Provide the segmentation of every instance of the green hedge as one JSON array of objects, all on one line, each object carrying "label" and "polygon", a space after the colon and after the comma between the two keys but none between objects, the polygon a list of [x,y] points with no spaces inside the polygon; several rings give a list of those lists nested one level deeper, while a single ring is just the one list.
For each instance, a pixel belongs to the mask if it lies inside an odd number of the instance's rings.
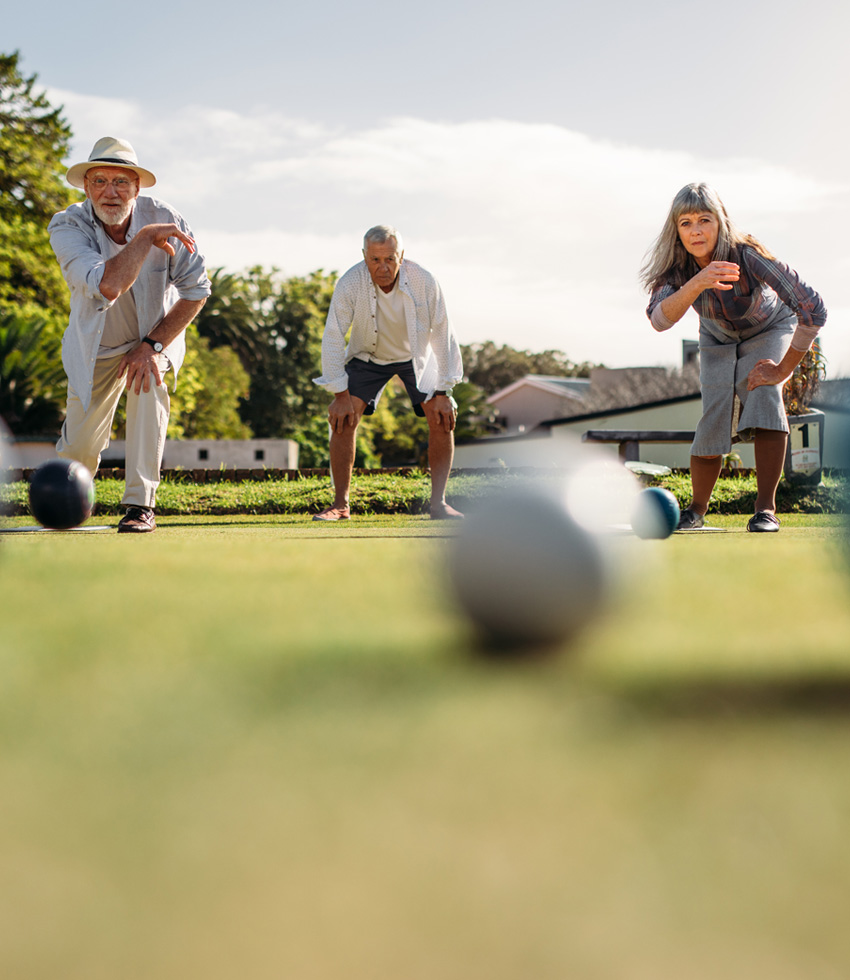
[{"label": "green hedge", "polygon": [[[158,491],[157,514],[172,515],[283,514],[313,513],[331,504],[333,493],[328,476],[306,476],[300,479],[253,479],[198,483],[187,474],[166,474]],[[397,514],[426,512],[429,504],[430,480],[427,471],[412,470],[404,472],[356,474],[352,483],[351,502],[353,511],[360,514]],[[848,482],[846,475],[826,474],[820,487],[795,487],[781,481],[777,506],[781,513],[840,514]],[[528,470],[508,470],[483,473],[458,473],[450,478],[448,500],[461,509],[473,507],[476,500],[528,478]],[[755,475],[749,474],[720,478],[712,498],[711,512],[719,514],[752,513],[756,495]],[[124,513],[120,503],[124,488],[124,481],[109,477],[96,479],[97,513],[104,516]],[[14,516],[27,515],[27,481],[20,480],[0,487],[1,512]],[[670,489],[683,508],[690,501],[690,479],[687,471],[652,480],[647,484]],[[541,470],[534,478],[553,479],[558,475]]]}]

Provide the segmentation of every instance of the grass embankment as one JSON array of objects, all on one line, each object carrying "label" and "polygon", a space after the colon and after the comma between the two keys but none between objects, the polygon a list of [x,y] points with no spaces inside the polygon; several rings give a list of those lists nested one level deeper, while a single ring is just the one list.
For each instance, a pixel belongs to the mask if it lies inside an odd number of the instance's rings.
[{"label": "grass embankment", "polygon": [[[158,490],[157,513],[161,515],[300,514],[314,513],[331,504],[333,493],[328,477],[311,475],[296,479],[275,479],[209,482],[198,483],[188,474],[167,474]],[[430,478],[426,470],[418,470],[355,475],[351,493],[352,511],[358,514],[413,514],[426,512],[429,504]],[[797,487],[781,481],[777,505],[780,513],[834,514],[842,512],[842,498],[847,488],[847,475],[824,474],[822,485],[817,487]],[[528,471],[517,469],[486,473],[456,473],[449,482],[448,497],[460,509],[474,505],[475,501],[497,489],[505,488],[527,477]],[[712,514],[740,514],[753,512],[756,495],[756,481],[753,472],[737,476],[720,478],[712,498]],[[97,514],[103,516],[122,514],[123,480],[106,477],[96,480]],[[27,482],[19,481],[0,489],[2,512],[12,516],[27,515]],[[653,480],[649,485],[664,487],[674,493],[682,508],[690,500],[690,476],[686,470]]]}]

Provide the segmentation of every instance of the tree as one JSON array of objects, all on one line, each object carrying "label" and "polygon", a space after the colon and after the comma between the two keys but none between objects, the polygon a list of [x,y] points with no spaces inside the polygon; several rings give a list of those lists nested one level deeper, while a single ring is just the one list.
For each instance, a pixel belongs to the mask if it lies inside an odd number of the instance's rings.
[{"label": "tree", "polygon": [[562,351],[548,350],[537,353],[518,350],[507,345],[498,346],[491,340],[481,343],[461,346],[466,380],[480,386],[488,396],[504,388],[528,374],[568,377],[588,377],[594,365],[587,362],[575,364]]},{"label": "tree", "polygon": [[212,348],[226,347],[234,351],[249,374],[262,363],[267,343],[267,322],[274,307],[277,269],[266,271],[257,265],[242,274],[228,273],[221,267],[214,269],[209,275],[212,286],[212,293],[195,322],[201,337],[208,339]]},{"label": "tree", "polygon": [[62,366],[58,340],[44,339],[45,321],[20,314],[5,312],[0,314],[0,415],[14,434],[57,435],[61,424],[65,384],[65,375]]},{"label": "tree", "polygon": [[63,183],[61,164],[68,151],[72,131],[61,115],[61,108],[53,108],[43,94],[35,91],[37,76],[23,77],[19,68],[19,53],[0,55],[0,311],[12,309],[28,315],[40,315],[46,322],[44,336],[59,335],[64,328],[69,310],[68,292],[49,242],[47,226],[52,215],[80,197]]},{"label": "tree", "polygon": [[19,52],[0,56],[0,219],[9,220],[15,216],[27,216],[36,223],[46,224],[55,212],[62,210],[75,199],[73,192],[63,183],[61,163],[67,154],[72,133],[69,126],[61,115],[62,109],[52,107],[44,94],[34,92],[37,75],[25,78],[21,75],[18,64]]},{"label": "tree", "polygon": [[319,270],[303,277],[292,277],[282,282],[276,292],[274,305],[267,324],[268,340],[267,357],[261,374],[252,376],[250,399],[243,416],[258,435],[262,431],[270,437],[295,438],[315,432],[314,420],[319,417],[323,431],[327,430],[327,408],[330,397],[311,380],[321,373],[321,342],[336,276]]},{"label": "tree", "polygon": [[3,339],[0,350],[0,410],[17,434],[57,434],[61,421],[64,397],[64,377],[58,344],[69,314],[69,293],[48,240],[47,226],[52,215],[78,198],[62,181],[61,164],[68,150],[71,132],[59,109],[54,109],[43,94],[35,91],[36,76],[22,77],[18,53],[0,55],[0,319]]},{"label": "tree", "polygon": [[327,415],[328,395],[311,381],[320,373],[322,335],[336,276],[319,270],[307,276],[282,279],[276,269],[266,270],[256,266],[241,275],[229,274],[220,269],[213,271],[213,293],[197,319],[199,334],[208,339],[212,351],[225,347],[235,352],[250,377],[250,390],[240,405],[240,418],[260,438],[291,438],[299,443],[301,464],[305,466],[325,465],[328,453]]},{"label": "tree", "polygon": [[[187,329],[187,359],[191,358],[190,368],[194,382],[191,399],[181,403],[172,398],[172,418],[170,424],[180,428],[180,437],[192,439],[240,439],[251,438],[252,432],[239,416],[240,401],[248,396],[251,379],[234,351],[224,346],[211,350],[209,340],[198,336],[196,325],[192,324]],[[183,386],[185,362],[175,396],[179,396]]]}]

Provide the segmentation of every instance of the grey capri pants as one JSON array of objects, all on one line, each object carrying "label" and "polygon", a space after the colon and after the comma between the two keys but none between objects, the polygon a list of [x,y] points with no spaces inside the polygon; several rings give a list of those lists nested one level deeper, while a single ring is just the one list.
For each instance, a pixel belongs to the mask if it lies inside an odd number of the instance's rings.
[{"label": "grey capri pants", "polygon": [[730,453],[733,442],[751,441],[757,428],[789,432],[782,394],[782,386],[760,386],[752,391],[747,390],[748,375],[758,360],[768,358],[778,363],[787,351],[796,325],[796,319],[789,311],[789,315],[779,319],[758,333],[742,341],[721,341],[700,324],[700,382],[703,414],[697,426],[690,454],[696,456],[713,456]]}]

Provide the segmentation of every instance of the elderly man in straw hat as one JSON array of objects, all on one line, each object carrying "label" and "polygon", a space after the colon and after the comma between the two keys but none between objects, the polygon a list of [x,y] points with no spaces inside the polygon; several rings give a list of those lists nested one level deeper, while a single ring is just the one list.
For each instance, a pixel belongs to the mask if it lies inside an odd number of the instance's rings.
[{"label": "elderly man in straw hat", "polygon": [[71,293],[71,318],[63,338],[63,363],[69,380],[66,417],[57,447],[58,455],[83,462],[94,474],[109,440],[113,418],[122,392],[127,391],[125,515],[118,524],[118,532],[149,532],[155,529],[154,509],[171,402],[162,377],[170,366],[176,377],[185,355],[185,329],[201,309],[211,289],[204,262],[185,219],[169,205],[138,192],[156,184],[154,173],[139,166],[135,151],[127,141],[107,136],[97,141],[87,161],[70,167],[67,182],[85,191],[86,200],[55,215],[48,226],[52,245]]},{"label": "elderly man in straw hat", "polygon": [[429,429],[428,453],[431,475],[431,519],[461,519],[464,515],[446,503],[445,493],[453,459],[456,410],[451,388],[463,378],[461,351],[447,314],[441,287],[432,274],[417,264],[404,258],[402,239],[396,228],[379,224],[364,233],[363,260],[349,270],[336,282],[322,341],[322,376],[313,381],[334,395],[328,414],[331,429],[330,458],[335,497],[333,504],[313,517],[315,521],[338,521],[350,518],[349,494],[355,456],[357,427],[363,415],[372,415],[386,385],[396,375],[403,381],[416,415],[427,418]]}]

